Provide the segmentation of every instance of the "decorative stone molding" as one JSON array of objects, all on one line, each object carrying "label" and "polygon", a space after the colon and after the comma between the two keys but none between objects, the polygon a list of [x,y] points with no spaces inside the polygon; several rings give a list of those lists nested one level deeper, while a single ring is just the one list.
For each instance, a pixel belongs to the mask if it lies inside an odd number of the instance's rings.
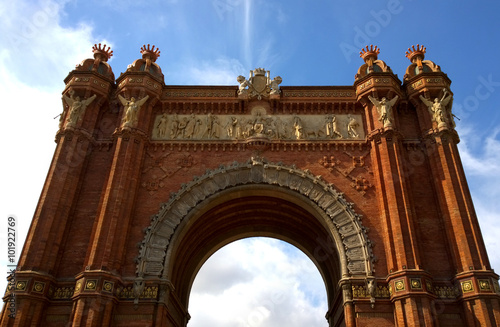
[{"label": "decorative stone molding", "polygon": [[354,90],[350,91],[342,90],[326,90],[322,91],[314,90],[307,90],[303,89],[299,90],[287,90],[283,89],[282,91],[283,97],[314,97],[337,98],[352,98],[356,95]]},{"label": "decorative stone molding", "polygon": [[163,99],[181,97],[181,98],[186,97],[214,98],[225,97],[236,97],[237,89],[236,91],[236,87],[234,90],[218,90],[212,89],[208,90],[198,89],[193,90],[173,89],[167,89],[163,94],[162,100]]},{"label": "decorative stone molding", "polygon": [[190,183],[183,184],[180,190],[172,195],[169,201],[161,206],[160,212],[152,217],[152,224],[147,228],[145,237],[141,244],[136,273],[140,279],[149,277],[154,278],[162,277],[165,268],[168,264],[165,260],[169,245],[177,227],[188,213],[196,207],[200,202],[217,193],[239,185],[258,184],[275,185],[296,192],[309,199],[311,203],[319,207],[333,223],[336,228],[333,232],[337,234],[333,239],[338,240],[336,246],[342,249],[337,252],[345,257],[340,258],[341,269],[351,276],[373,276],[373,254],[371,248],[371,243],[367,236],[365,227],[361,225],[361,216],[354,212],[352,203],[347,202],[341,193],[335,190],[332,185],[323,180],[320,176],[315,176],[306,170],[298,169],[294,166],[270,163],[259,159],[253,158],[244,164],[236,162],[229,166],[222,166],[214,170],[208,170],[204,176],[194,178]]}]

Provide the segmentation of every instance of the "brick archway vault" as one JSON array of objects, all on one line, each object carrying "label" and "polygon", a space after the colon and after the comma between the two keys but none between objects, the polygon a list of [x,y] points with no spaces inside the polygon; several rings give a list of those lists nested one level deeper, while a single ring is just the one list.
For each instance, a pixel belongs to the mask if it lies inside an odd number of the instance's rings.
[{"label": "brick archway vault", "polygon": [[332,304],[338,292],[340,281],[373,278],[373,267],[371,245],[359,215],[354,212],[353,205],[345,200],[343,196],[319,176],[315,176],[308,171],[280,164],[269,163],[259,159],[252,159],[245,163],[235,163],[212,170],[184,185],[169,200],[152,219],[142,243],[137,266],[137,276],[134,286],[134,294],[140,294],[146,281],[156,281],[165,286],[165,296],[161,296],[171,311],[178,311],[178,315],[188,317],[187,310],[190,289],[196,274],[208,257],[226,244],[242,238],[254,236],[266,236],[281,239],[294,245],[308,255],[317,267],[324,279],[329,303]]}]

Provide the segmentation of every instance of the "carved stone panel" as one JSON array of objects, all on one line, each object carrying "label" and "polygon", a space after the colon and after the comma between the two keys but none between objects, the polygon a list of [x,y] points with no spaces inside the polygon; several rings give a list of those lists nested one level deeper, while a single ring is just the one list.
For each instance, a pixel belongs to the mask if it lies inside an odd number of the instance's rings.
[{"label": "carved stone panel", "polygon": [[156,116],[153,131],[151,136],[153,140],[242,140],[254,137],[266,137],[272,140],[361,140],[365,138],[363,123],[361,115],[340,114],[336,115],[266,115],[260,111],[256,111],[251,115],[214,115],[210,114],[204,115],[179,115],[175,114],[171,115],[163,114]]}]

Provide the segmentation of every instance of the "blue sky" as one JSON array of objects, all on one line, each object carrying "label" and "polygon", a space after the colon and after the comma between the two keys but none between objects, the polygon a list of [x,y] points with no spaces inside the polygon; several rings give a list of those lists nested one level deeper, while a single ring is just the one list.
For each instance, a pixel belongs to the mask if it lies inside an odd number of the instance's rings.
[{"label": "blue sky", "polygon": [[[500,72],[498,60],[500,23],[497,18],[500,5],[499,1],[412,1],[406,0],[356,1],[196,0],[102,1],[0,0],[0,95],[3,102],[0,150],[2,154],[0,218],[16,214],[19,227],[19,250],[36,205],[55,146],[53,141],[57,128],[57,115],[63,110],[60,99],[67,73],[84,59],[92,57],[91,48],[94,43],[102,42],[111,46],[114,54],[110,62],[116,77],[139,56],[142,44],[153,44],[160,48],[161,55],[157,62],[162,67],[166,84],[236,85],[237,75],[247,76],[250,69],[262,67],[283,78],[283,85],[352,85],[357,68],[363,63],[357,52],[368,43],[378,45],[381,50],[380,56],[402,80],[409,62],[405,55],[407,48],[417,43],[427,46],[426,59],[435,61],[452,81],[451,89],[454,94],[454,112],[459,118],[457,129],[461,137],[460,149],[464,166],[493,267],[500,272],[500,259],[498,255],[500,228]],[[249,300],[240,306],[247,311],[240,313],[246,323],[240,322],[240,326],[270,326],[281,310],[255,309],[258,304]],[[321,311],[317,299],[322,297],[321,283],[311,282],[318,289],[316,295],[309,294],[314,288],[297,275],[290,279],[295,287],[282,287],[295,291],[289,296],[304,297],[304,308]],[[252,263],[252,248],[270,246],[284,254],[281,263],[284,268],[294,255],[280,243],[264,239],[242,241]],[[216,276],[217,265],[211,265],[207,264],[207,276]],[[200,326],[195,317],[197,308],[191,306],[192,326]],[[264,273],[268,276],[280,272],[279,268]],[[257,275],[252,275],[249,281],[261,281]],[[265,318],[249,321],[253,314]],[[1,233],[0,241],[5,243],[5,233]],[[323,319],[314,326],[326,325]],[[259,299],[263,296],[255,294],[250,298]],[[295,326],[282,320],[281,325]],[[284,300],[280,305],[292,305]]]}]

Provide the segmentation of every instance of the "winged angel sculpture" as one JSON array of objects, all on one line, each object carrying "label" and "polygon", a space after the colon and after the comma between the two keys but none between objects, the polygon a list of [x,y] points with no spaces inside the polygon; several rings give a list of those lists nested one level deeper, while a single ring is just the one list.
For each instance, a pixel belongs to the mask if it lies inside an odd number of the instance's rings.
[{"label": "winged angel sculpture", "polygon": [[143,99],[137,100],[133,97],[129,100],[125,99],[122,95],[118,95],[118,97],[125,109],[125,114],[123,120],[123,127],[135,127],[137,124],[139,111],[142,105],[146,102],[150,95],[146,95]]},{"label": "winged angel sculpture", "polygon": [[[438,123],[438,128],[443,127],[448,127],[447,123],[448,121],[446,113],[446,108],[448,104],[449,104],[453,97],[447,93],[447,89],[443,89],[444,93],[441,99],[435,98],[433,102],[428,100],[421,95],[420,94],[420,98],[424,104],[428,107],[428,109],[432,116],[432,121]],[[456,127],[455,126],[453,119],[452,120],[452,128]]]},{"label": "winged angel sculpture", "polygon": [[[68,104],[69,108],[69,114],[66,120],[66,126],[71,127],[75,126],[77,122],[80,118],[84,112],[87,106],[96,98],[95,94],[87,99],[81,100],[79,96],[74,97],[74,91],[72,90],[69,92],[70,96],[64,95],[63,96],[64,101]],[[63,123],[61,121],[60,125]]]},{"label": "winged angel sculpture", "polygon": [[387,100],[384,96],[380,101],[372,96],[368,96],[369,99],[375,106],[379,115],[379,121],[383,123],[384,128],[387,127],[392,127],[393,116],[392,109],[393,105],[395,104],[398,99],[398,95],[396,95],[393,99],[389,100]]}]

